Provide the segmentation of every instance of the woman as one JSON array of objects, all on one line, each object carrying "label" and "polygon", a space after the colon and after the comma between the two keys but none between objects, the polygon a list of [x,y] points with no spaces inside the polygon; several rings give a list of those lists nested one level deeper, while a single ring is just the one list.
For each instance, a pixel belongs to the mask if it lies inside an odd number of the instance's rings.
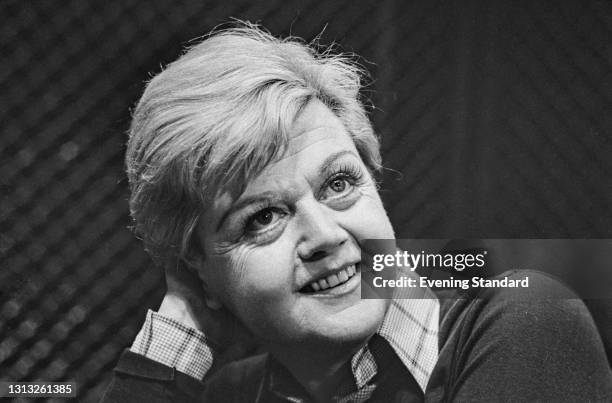
[{"label": "woman", "polygon": [[[186,52],[149,83],[134,113],[126,160],[131,189],[130,207],[136,230],[151,255],[166,271],[168,291],[158,312],[150,312],[131,349],[122,356],[105,397],[106,401],[333,401],[548,400],[603,399],[612,397],[612,377],[596,330],[583,304],[574,299],[558,299],[535,306],[524,301],[507,302],[502,292],[485,299],[439,301],[434,298],[414,300],[360,299],[364,239],[394,239],[393,230],[378,194],[375,176],[381,168],[379,144],[359,98],[361,72],[346,58],[316,51],[297,40],[278,40],[255,26],[248,25],[216,33]],[[561,294],[570,292],[542,276],[534,276],[535,287],[555,288]],[[255,341],[265,353],[241,360]]]}]

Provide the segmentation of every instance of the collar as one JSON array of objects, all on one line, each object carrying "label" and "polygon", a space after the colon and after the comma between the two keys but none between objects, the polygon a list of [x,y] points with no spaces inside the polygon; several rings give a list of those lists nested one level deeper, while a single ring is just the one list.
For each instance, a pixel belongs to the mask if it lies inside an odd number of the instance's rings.
[{"label": "collar", "polygon": [[438,358],[438,335],[440,303],[431,290],[426,290],[425,295],[417,299],[393,299],[378,333],[387,340],[404,365],[413,376],[424,393]]}]

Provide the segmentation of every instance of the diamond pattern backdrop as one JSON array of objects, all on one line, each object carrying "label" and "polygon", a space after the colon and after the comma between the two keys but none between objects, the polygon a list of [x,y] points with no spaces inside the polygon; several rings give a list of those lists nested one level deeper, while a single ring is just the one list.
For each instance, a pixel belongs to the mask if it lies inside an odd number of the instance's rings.
[{"label": "diamond pattern backdrop", "polygon": [[[268,1],[264,2],[152,1],[98,2],[91,0],[25,2],[5,0],[0,3],[0,100],[0,378],[8,380],[77,380],[80,401],[98,400],[121,350],[130,344],[149,306],[155,308],[163,293],[163,279],[128,229],[127,186],[122,162],[130,109],[142,92],[145,80],[179,55],[184,45],[232,17],[260,22],[275,34],[300,36],[310,40],[323,31],[322,43],[338,42],[342,50],[357,53],[374,78],[364,93],[377,106],[370,114],[382,138],[386,168],[382,194],[399,237],[612,237],[612,5],[605,1],[360,1]],[[607,343],[612,337],[612,317],[606,317],[610,302],[589,302]]]}]

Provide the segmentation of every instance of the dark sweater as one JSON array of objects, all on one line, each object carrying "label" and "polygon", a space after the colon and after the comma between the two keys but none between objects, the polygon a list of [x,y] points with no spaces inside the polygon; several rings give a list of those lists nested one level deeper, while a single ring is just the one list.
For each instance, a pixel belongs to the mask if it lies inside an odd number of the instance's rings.
[{"label": "dark sweater", "polygon": [[[425,402],[456,401],[461,402],[530,401],[572,402],[599,401],[612,401],[612,375],[598,331],[584,303],[562,285],[543,274],[529,271],[529,289],[489,289],[479,291],[465,299],[459,299],[452,293],[441,299],[439,345],[440,349],[439,358],[423,397]],[[121,357],[103,401],[108,402],[166,402],[170,401],[247,402],[271,402],[276,400],[267,392],[264,382],[268,358],[264,355],[233,363],[223,368],[202,383],[186,375],[126,350]],[[525,272],[504,273],[511,278],[524,278]],[[385,396],[393,396],[388,401],[404,401],[390,390]]]}]

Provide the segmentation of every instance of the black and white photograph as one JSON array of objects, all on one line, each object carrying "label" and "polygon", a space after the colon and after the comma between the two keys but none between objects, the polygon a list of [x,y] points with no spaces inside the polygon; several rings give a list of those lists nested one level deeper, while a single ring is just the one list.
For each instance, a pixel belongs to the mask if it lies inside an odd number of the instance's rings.
[{"label": "black and white photograph", "polygon": [[0,123],[0,399],[10,401],[146,402],[360,403],[365,402],[612,402],[612,3],[606,0],[450,0],[134,1],[5,1],[0,2]]}]

